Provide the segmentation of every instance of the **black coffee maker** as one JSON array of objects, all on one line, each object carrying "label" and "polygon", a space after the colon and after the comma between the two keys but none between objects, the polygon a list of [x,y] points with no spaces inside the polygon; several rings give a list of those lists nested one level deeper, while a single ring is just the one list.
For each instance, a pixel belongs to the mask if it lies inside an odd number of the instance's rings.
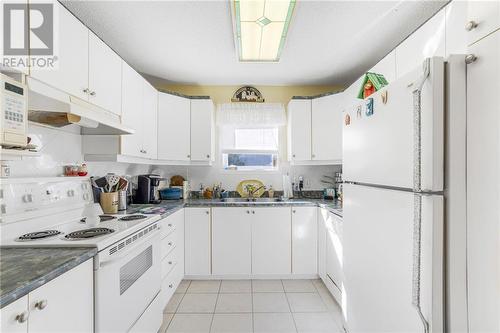
[{"label": "black coffee maker", "polygon": [[158,175],[154,174],[149,174],[145,175],[138,175],[138,187],[135,198],[134,203],[143,204],[155,204],[160,203],[160,199],[158,189],[159,184],[161,180],[165,180]]}]

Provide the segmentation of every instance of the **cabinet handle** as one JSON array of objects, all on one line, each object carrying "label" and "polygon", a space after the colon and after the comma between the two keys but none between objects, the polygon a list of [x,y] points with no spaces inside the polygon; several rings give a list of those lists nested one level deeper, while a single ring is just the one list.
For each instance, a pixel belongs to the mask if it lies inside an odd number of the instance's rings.
[{"label": "cabinet handle", "polygon": [[291,156],[294,158],[297,156],[294,154]]},{"label": "cabinet handle", "polygon": [[89,94],[90,92],[91,91],[87,88],[83,89],[83,91],[85,94]]},{"label": "cabinet handle", "polygon": [[96,94],[95,90],[94,92],[93,90],[91,93],[90,91],[90,96],[95,96]]},{"label": "cabinet handle", "polygon": [[255,214],[255,211],[252,210],[252,214]]},{"label": "cabinet handle", "polygon": [[24,323],[28,320],[29,314],[29,312],[27,311],[25,311],[21,313],[17,315],[16,314],[15,320],[20,324]]},{"label": "cabinet handle", "polygon": [[478,23],[474,21],[470,21],[466,24],[465,28],[467,31],[471,31],[477,27],[478,25]]},{"label": "cabinet handle", "polygon": [[187,157],[188,158],[190,158],[192,156],[188,154]]},{"label": "cabinet handle", "polygon": [[174,263],[171,261],[169,261],[168,264],[171,265]]},{"label": "cabinet handle", "polygon": [[312,158],[315,158],[317,156],[314,154],[312,154]]},{"label": "cabinet handle", "polygon": [[169,286],[169,288],[173,288],[173,284],[169,284],[168,288]]},{"label": "cabinet handle", "polygon": [[169,242],[168,245],[171,246],[174,244],[171,242]]},{"label": "cabinet handle", "polygon": [[292,213],[296,213],[296,210],[292,210]]},{"label": "cabinet handle", "polygon": [[206,213],[208,216],[210,212],[208,211],[206,211]]},{"label": "cabinet handle", "polygon": [[35,308],[39,310],[43,310],[47,305],[47,300],[42,300],[35,303]]},{"label": "cabinet handle", "polygon": [[205,156],[208,158],[210,158],[210,155],[208,154]]},{"label": "cabinet handle", "polygon": [[250,211],[248,210],[245,212],[248,214],[250,214]]},{"label": "cabinet handle", "polygon": [[169,222],[168,227],[172,227],[172,223],[171,225]]},{"label": "cabinet handle", "polygon": [[465,60],[466,64],[470,64],[476,61],[477,59],[477,57],[473,54],[468,54],[465,58]]}]

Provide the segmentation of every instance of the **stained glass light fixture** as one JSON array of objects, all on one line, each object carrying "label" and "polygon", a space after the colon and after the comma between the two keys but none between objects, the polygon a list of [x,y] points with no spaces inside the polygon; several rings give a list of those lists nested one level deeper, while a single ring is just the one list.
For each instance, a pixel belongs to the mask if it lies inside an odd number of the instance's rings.
[{"label": "stained glass light fixture", "polygon": [[233,0],[234,8],[233,12],[237,47],[239,51],[239,60],[243,62],[278,62],[284,46],[293,12],[296,4],[296,0]]}]

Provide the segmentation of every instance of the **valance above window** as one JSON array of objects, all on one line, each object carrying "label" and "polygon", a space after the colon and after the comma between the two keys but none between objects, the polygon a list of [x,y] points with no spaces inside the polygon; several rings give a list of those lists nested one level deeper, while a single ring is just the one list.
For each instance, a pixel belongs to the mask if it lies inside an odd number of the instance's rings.
[{"label": "valance above window", "polygon": [[286,115],[284,106],[280,103],[246,103],[231,103],[219,104],[218,106],[216,118],[217,125],[222,126],[244,127],[255,128],[277,127],[286,125]]}]

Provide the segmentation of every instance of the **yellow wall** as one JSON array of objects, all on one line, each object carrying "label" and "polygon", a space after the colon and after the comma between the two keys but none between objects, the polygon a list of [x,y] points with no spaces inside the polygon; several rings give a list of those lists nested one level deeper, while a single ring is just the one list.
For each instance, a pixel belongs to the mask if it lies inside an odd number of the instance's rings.
[{"label": "yellow wall", "polygon": [[[255,86],[262,94],[266,102],[279,102],[286,105],[292,97],[297,95],[306,96],[312,96],[324,93],[338,91],[343,88],[339,86]],[[208,86],[186,85],[164,85],[158,84],[156,88],[175,92],[187,95],[209,95],[215,103],[230,103],[233,93],[242,86]]]}]

